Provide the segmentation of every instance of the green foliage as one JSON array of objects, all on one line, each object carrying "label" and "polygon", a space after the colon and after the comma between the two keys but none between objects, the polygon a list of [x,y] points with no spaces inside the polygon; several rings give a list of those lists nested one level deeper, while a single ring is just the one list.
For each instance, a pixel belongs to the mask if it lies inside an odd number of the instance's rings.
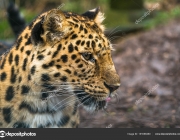
[{"label": "green foliage", "polygon": [[175,8],[170,11],[161,11],[157,12],[155,17],[151,19],[147,20],[146,19],[143,23],[143,26],[148,29],[151,28],[152,28],[160,24],[163,24],[167,22],[168,20],[173,19],[179,17],[180,17],[180,8],[178,7]]},{"label": "green foliage", "polygon": [[128,18],[129,18],[128,14],[129,16],[128,12],[124,11],[109,10],[107,11],[106,12],[106,18],[104,22],[107,28],[112,28],[118,26],[128,26],[132,23],[130,23]]},{"label": "green foliage", "polygon": [[65,3],[65,7],[64,5],[63,10],[68,11],[74,12],[75,11],[79,13],[79,11],[80,13],[82,8],[79,7],[81,7],[81,3],[80,0],[75,0],[77,1],[73,1]]},{"label": "green foliage", "polygon": [[[110,1],[112,0],[93,0],[89,1],[77,0],[76,1],[72,0],[60,0],[59,5],[62,3],[66,4],[62,7],[62,10],[67,11],[75,12],[78,13],[82,13],[86,11],[87,10],[92,9],[99,6],[101,7],[102,12],[104,12],[106,17],[104,23],[107,28],[114,28],[118,26],[121,28],[131,28],[139,26],[141,26],[147,29],[152,28],[160,24],[165,23],[169,20],[180,16],[180,8],[178,7],[175,8],[170,11],[152,11],[151,14],[144,18],[139,24],[135,24],[135,21],[142,17],[145,12],[147,12],[147,10],[143,9],[134,10],[130,9],[131,10],[114,9],[110,8]],[[6,17],[2,14],[5,13],[5,9],[0,9],[0,39],[14,38],[14,36],[8,22]],[[40,13],[31,9],[33,8],[23,7],[20,9],[27,23],[29,23]],[[161,0],[143,0],[146,1],[153,2],[157,2]],[[35,8],[36,5],[31,6]],[[54,8],[56,8],[59,6],[57,5],[58,6]],[[129,3],[128,1],[127,4]]]},{"label": "green foliage", "polygon": [[[0,19],[1,17],[0,26],[0,40],[5,40],[9,38],[14,38],[14,33],[13,35],[12,29],[11,29],[7,19],[7,16],[5,16],[1,13],[4,13],[5,10],[1,10]],[[20,9],[21,12],[25,19],[27,23],[30,23],[37,15],[35,12],[27,10],[23,8],[24,9]]]},{"label": "green foliage", "polygon": [[31,10],[25,9],[26,8],[21,8],[20,10],[27,23],[30,23],[37,15],[38,17],[37,13]]},{"label": "green foliage", "polygon": [[14,37],[14,36],[10,27],[9,28],[9,24],[7,20],[7,19],[2,18],[4,19],[0,21],[0,40],[7,40],[5,39],[10,38]]},{"label": "green foliage", "polygon": [[121,10],[132,10],[139,9],[143,9],[143,0],[135,0],[137,1],[132,0],[127,2],[127,0],[118,0],[120,1],[115,0],[111,0],[110,2],[110,6],[112,9]]}]

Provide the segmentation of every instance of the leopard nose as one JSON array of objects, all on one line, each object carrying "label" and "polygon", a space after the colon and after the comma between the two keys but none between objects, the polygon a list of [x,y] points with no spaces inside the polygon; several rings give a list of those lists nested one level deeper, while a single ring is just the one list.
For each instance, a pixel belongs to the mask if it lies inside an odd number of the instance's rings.
[{"label": "leopard nose", "polygon": [[109,89],[110,90],[110,94],[111,93],[118,89],[120,85],[120,84],[115,85],[111,85],[107,84],[104,82],[105,87]]}]

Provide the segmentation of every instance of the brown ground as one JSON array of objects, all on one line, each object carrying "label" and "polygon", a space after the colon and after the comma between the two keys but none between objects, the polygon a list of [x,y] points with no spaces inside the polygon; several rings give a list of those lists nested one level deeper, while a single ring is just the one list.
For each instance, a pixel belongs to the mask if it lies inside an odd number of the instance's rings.
[{"label": "brown ground", "polygon": [[[91,128],[103,128],[107,127],[132,128],[140,127],[155,128],[176,128],[180,127],[180,58],[180,19],[169,23],[164,26],[157,27],[156,29],[128,37],[126,37],[121,41],[115,42],[117,43],[116,47],[115,45],[116,51],[113,56],[116,67],[118,72],[121,77],[121,86],[118,90],[119,102],[113,101],[109,104],[108,109],[108,115],[101,111],[95,114],[91,114],[81,109],[81,121],[80,128],[84,127]],[[141,98],[143,101],[136,105],[135,101]],[[142,97],[146,94],[147,95],[143,100]],[[151,91],[148,93],[149,89]]]}]

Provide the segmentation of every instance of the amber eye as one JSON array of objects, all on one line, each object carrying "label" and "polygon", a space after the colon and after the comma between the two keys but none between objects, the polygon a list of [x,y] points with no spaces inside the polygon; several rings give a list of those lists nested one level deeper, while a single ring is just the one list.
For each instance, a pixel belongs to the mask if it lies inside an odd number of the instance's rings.
[{"label": "amber eye", "polygon": [[95,61],[95,60],[92,55],[93,54],[89,53],[85,52],[86,53],[82,53],[82,57],[83,56],[85,60],[90,61],[94,63]]}]

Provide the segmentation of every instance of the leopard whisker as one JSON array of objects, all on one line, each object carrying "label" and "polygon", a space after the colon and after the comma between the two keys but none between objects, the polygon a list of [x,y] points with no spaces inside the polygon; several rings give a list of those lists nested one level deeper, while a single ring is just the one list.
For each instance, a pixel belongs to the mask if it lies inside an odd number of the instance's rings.
[{"label": "leopard whisker", "polygon": [[[45,81],[50,85],[57,85],[70,86],[69,84],[72,84],[70,85],[75,84],[80,84],[80,82],[67,82],[57,83],[59,82]],[[32,83],[36,85],[42,86],[42,84],[39,84],[35,82]]]},{"label": "leopard whisker", "polygon": [[107,37],[109,37],[113,34],[115,34],[113,32],[119,27],[121,26],[118,26],[116,27],[111,31]]},{"label": "leopard whisker", "polygon": [[50,97],[52,95],[56,96],[59,95],[65,96],[68,95],[66,96],[70,95],[75,94],[74,92],[76,91],[76,94],[82,94],[77,92],[81,92],[85,90],[75,89],[70,91],[68,90],[66,93],[65,90],[54,90],[50,91],[38,92],[33,92],[33,95],[29,95],[32,96],[36,96],[40,94],[46,93],[51,94],[47,97]]},{"label": "leopard whisker", "polygon": [[114,36],[109,39],[111,43],[114,39],[115,39],[119,37],[122,38],[124,37],[121,36]]},{"label": "leopard whisker", "polygon": [[[88,97],[89,96],[91,95],[87,95],[83,98],[82,96],[82,99],[79,99],[80,101],[83,100],[83,99]],[[80,103],[79,105],[78,103],[78,106],[83,105],[81,104],[85,103],[86,99],[85,101]],[[88,98],[88,100],[89,100],[89,99]]]},{"label": "leopard whisker", "polygon": [[[76,95],[72,95],[70,96],[69,96],[66,98],[60,101],[60,102],[53,106],[52,110],[56,108],[56,106],[57,106],[64,101]],[[61,107],[63,105],[62,103]],[[67,103],[67,102],[66,101],[66,103]]]},{"label": "leopard whisker", "polygon": [[[66,102],[58,107],[56,107],[56,109],[57,111],[60,107],[64,106],[63,110],[64,108],[65,110],[65,108],[72,105],[72,103],[76,103],[74,102],[79,100],[76,98],[71,100],[67,102]],[[58,102],[58,104],[59,104],[59,103]]]},{"label": "leopard whisker", "polygon": [[123,30],[119,29],[118,30],[113,32],[111,35],[112,36],[114,34],[120,32],[118,31],[122,31]]},{"label": "leopard whisker", "polygon": [[107,110],[104,108],[102,108],[103,112],[107,115],[110,115],[108,111],[107,113]]},{"label": "leopard whisker", "polygon": [[113,46],[118,46],[118,44],[110,44]]},{"label": "leopard whisker", "polygon": [[114,32],[111,36],[112,37],[108,37],[110,38],[115,37],[113,35],[121,31],[122,30],[118,30]]},{"label": "leopard whisker", "polygon": [[[64,103],[64,104],[61,105],[57,108],[55,109],[57,109],[65,105],[66,104],[70,103],[77,99],[78,100],[77,98],[74,99],[69,101]],[[86,95],[82,100],[85,98],[89,96],[90,95]],[[62,101],[57,104],[57,105],[61,103]],[[54,108],[56,106],[55,104]]]},{"label": "leopard whisker", "polygon": [[115,97],[118,104],[120,102],[120,98],[118,94],[116,93],[115,92]]},{"label": "leopard whisker", "polygon": [[74,97],[72,96],[77,96],[74,94],[64,99],[58,103],[52,108],[54,108],[59,104],[64,101],[68,99],[69,98]]}]

